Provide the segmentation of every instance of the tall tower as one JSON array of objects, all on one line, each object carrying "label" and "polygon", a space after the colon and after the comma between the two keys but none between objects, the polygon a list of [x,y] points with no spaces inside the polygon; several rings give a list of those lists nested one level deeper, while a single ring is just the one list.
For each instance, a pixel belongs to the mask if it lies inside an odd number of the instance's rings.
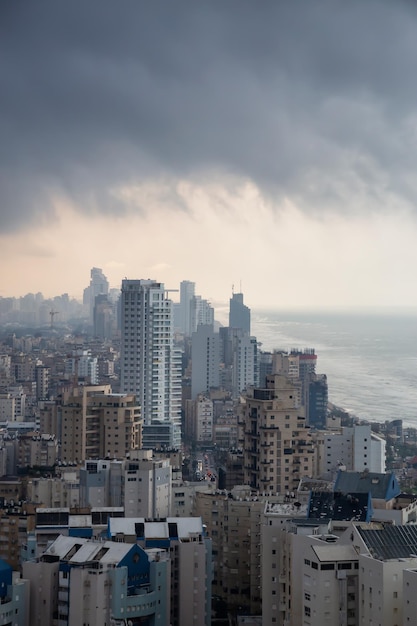
[{"label": "tall tower", "polygon": [[84,295],[83,299],[84,303],[88,308],[89,313],[90,323],[93,324],[94,320],[95,297],[102,294],[107,295],[109,291],[109,283],[106,277],[102,271],[102,269],[93,267],[90,272],[90,284],[84,291]]},{"label": "tall tower", "polygon": [[180,283],[180,327],[182,332],[187,336],[191,336],[191,301],[195,294],[195,283],[187,280],[185,280]]},{"label": "tall tower", "polygon": [[315,453],[305,418],[304,409],[299,403],[297,386],[288,378],[277,373],[266,378],[266,388],[254,388],[247,393],[242,408],[242,420],[244,435],[244,483],[259,491],[285,494],[296,490],[301,476],[313,476],[315,465]]},{"label": "tall tower", "polygon": [[149,447],[148,442],[152,440],[152,447],[159,442],[159,446],[179,447],[181,437],[181,362],[174,347],[173,332],[173,302],[166,298],[164,285],[153,280],[126,280],[122,280],[121,305],[121,391],[125,393],[134,393],[141,408],[144,426],[143,431],[144,447]]},{"label": "tall tower", "polygon": [[214,332],[212,325],[198,325],[196,332],[192,333],[191,346],[192,374],[191,377],[191,389],[192,399],[195,400],[198,394],[207,393],[213,388],[218,388],[220,384],[219,372],[220,368],[219,343],[219,334]]},{"label": "tall tower", "polygon": [[230,300],[229,317],[229,327],[242,329],[246,334],[250,335],[250,328],[251,320],[250,309],[243,302],[243,293],[233,293]]}]

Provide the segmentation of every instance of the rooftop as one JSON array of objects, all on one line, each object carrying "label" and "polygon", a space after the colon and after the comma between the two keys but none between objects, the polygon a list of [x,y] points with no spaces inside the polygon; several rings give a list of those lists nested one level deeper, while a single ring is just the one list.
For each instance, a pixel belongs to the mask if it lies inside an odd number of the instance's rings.
[{"label": "rooftop", "polygon": [[398,559],[407,558],[417,555],[417,526],[413,525],[401,526],[396,526],[389,525],[375,530],[358,527],[357,529],[361,537],[365,543],[371,555],[375,558],[382,560]]}]

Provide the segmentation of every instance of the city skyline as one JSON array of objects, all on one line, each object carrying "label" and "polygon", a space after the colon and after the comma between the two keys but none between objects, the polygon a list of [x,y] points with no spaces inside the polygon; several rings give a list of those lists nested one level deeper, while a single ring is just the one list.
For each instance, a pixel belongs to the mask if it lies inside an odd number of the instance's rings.
[{"label": "city skyline", "polygon": [[0,151],[0,297],[17,296],[40,291],[47,297],[65,292],[80,299],[91,267],[100,266],[114,288],[124,279],[153,278],[172,288],[187,277],[213,303],[227,304],[232,289],[243,291],[252,308],[416,307],[417,296],[412,288],[417,257],[416,186],[414,176],[416,124],[413,61],[417,52],[416,6],[404,1],[355,1],[341,5],[325,0],[314,3],[265,2],[261,10],[251,2],[210,3],[203,6],[180,1],[172,6],[127,1],[121,6],[76,0],[63,6],[44,0],[34,6],[3,3],[0,9],[0,71],[3,87],[0,121],[4,149]]}]

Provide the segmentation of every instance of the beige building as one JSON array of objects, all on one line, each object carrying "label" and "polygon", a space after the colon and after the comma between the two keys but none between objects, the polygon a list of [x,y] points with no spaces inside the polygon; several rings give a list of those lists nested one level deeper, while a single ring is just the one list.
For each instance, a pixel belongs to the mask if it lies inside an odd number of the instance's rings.
[{"label": "beige building", "polygon": [[40,425],[40,432],[43,433],[54,434],[52,435],[59,436],[58,419],[58,404],[54,401],[40,401],[39,405]]},{"label": "beige building", "polygon": [[76,388],[71,392],[64,395],[62,410],[61,460],[67,462],[82,461],[86,459],[109,458],[124,458],[130,450],[141,448],[141,421],[140,410],[134,394],[112,394],[110,384],[101,386],[86,386]]},{"label": "beige building", "polygon": [[46,477],[38,477],[28,480],[27,485],[27,500],[37,505],[50,508],[59,507],[57,508],[78,506],[79,502],[80,486],[79,479],[76,471],[70,472],[62,472],[60,476],[52,478]]},{"label": "beige building", "polygon": [[261,520],[266,498],[252,494],[248,486],[238,486],[233,489],[230,495],[226,492],[206,493],[196,493],[195,514],[202,517],[213,546],[213,595],[223,598],[232,610],[242,606],[251,614],[261,614],[261,585],[260,581],[261,567],[260,555],[261,549]]},{"label": "beige building", "polygon": [[262,528],[262,585],[263,593],[262,612],[264,625],[277,624],[283,626],[354,626],[404,626],[415,623],[415,597],[417,590],[417,580],[415,573],[417,566],[417,531],[414,525],[403,526],[357,523],[350,523],[340,534],[330,533],[326,527],[328,520],[279,519],[267,510]]},{"label": "beige building", "polygon": [[297,387],[287,377],[280,375],[267,376],[267,389],[254,389],[245,396],[242,408],[242,420],[244,431],[244,482],[260,492],[277,493],[283,494],[295,492],[302,476],[313,476],[315,465],[315,449],[305,422],[304,408],[300,406]]},{"label": "beige building", "polygon": [[16,440],[17,454],[17,466],[21,468],[32,467],[36,466],[41,467],[51,467],[55,465],[58,455],[58,443],[55,436],[47,434],[41,435],[35,431],[31,433],[23,434]]}]

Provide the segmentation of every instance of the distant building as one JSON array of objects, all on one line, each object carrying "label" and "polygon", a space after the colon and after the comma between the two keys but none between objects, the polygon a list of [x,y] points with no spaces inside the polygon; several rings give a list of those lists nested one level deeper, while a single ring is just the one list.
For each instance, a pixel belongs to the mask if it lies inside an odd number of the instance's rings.
[{"label": "distant building", "polygon": [[191,343],[191,360],[192,364],[191,383],[191,396],[193,400],[200,394],[208,393],[213,388],[218,388],[220,384],[220,378],[219,374],[220,366],[220,357],[219,334],[213,330],[213,325],[199,325],[196,331],[192,334]]},{"label": "distant building", "polygon": [[245,334],[250,335],[251,325],[251,310],[243,303],[243,293],[233,293],[229,303],[229,328],[241,329]]},{"label": "distant building", "polygon": [[90,272],[90,282],[88,287],[84,290],[83,299],[83,303],[87,308],[90,324],[94,325],[94,309],[96,296],[103,294],[108,296],[109,290],[109,284],[107,279],[100,268],[92,268]]},{"label": "distant building", "polygon": [[214,322],[214,310],[209,302],[198,295],[194,295],[191,300],[190,307],[191,307],[190,320],[190,334],[196,332],[199,325],[204,325],[213,326]]},{"label": "distant building", "polygon": [[179,330],[186,336],[190,337],[192,332],[191,325],[191,304],[192,300],[195,295],[195,283],[184,279],[180,284],[180,292],[179,315]]},{"label": "distant building", "polygon": [[100,294],[95,297],[93,316],[94,327],[93,331],[95,337],[103,341],[110,339],[114,336],[115,330],[115,322],[116,318],[115,313],[115,305],[111,300],[109,295],[105,294]]}]

